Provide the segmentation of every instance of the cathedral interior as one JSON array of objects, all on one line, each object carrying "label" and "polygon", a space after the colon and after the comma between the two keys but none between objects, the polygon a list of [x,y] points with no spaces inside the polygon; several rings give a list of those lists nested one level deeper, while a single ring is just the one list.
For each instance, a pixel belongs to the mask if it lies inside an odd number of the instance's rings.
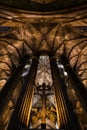
[{"label": "cathedral interior", "polygon": [[70,130],[87,130],[87,0],[17,0],[0,0],[0,130],[18,130],[41,129],[47,129]]}]

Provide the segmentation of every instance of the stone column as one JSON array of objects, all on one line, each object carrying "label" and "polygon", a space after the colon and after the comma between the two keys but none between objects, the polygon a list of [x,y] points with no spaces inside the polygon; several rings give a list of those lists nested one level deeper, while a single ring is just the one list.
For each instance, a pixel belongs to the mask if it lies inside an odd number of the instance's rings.
[{"label": "stone column", "polygon": [[79,129],[77,123],[77,121],[73,112],[72,107],[68,99],[67,93],[66,90],[66,86],[64,81],[61,77],[59,70],[57,66],[56,61],[55,59],[51,59],[50,64],[51,64],[51,68],[54,84],[54,88],[55,94],[56,104],[57,116],[59,129],[70,130],[75,130]]},{"label": "stone column", "polygon": [[45,92],[45,88],[46,86],[44,82],[42,85],[42,118],[41,125],[41,129],[46,129],[46,98],[45,95],[46,97]]},{"label": "stone column", "polygon": [[21,77],[21,74],[25,65],[29,58],[29,57],[28,53],[27,56],[26,54],[20,62],[20,65],[18,66],[16,70],[15,69],[10,79],[8,80],[0,93],[0,119],[1,117],[1,116],[3,113],[8,103],[11,98],[14,91]]},{"label": "stone column", "polygon": [[81,81],[76,74],[73,69],[70,65],[68,60],[63,54],[60,59],[65,68],[65,69],[68,74],[69,79],[78,96],[79,100],[80,100],[82,105],[86,111],[87,113],[87,89],[86,91],[85,87]]},{"label": "stone column", "polygon": [[34,90],[34,87],[33,87],[36,74],[38,63],[38,58],[36,59],[35,57],[32,61],[31,67],[26,79],[23,85],[23,87],[18,101],[14,112],[12,116],[11,120],[8,126],[8,130],[17,130],[28,129],[29,125],[30,113],[32,103],[32,99]]}]

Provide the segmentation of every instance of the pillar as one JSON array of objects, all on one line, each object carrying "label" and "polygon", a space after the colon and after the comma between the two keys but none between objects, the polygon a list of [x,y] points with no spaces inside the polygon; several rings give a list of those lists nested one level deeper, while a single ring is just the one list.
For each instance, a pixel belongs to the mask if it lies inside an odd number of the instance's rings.
[{"label": "pillar", "polygon": [[87,113],[87,89],[86,91],[85,87],[81,81],[76,74],[73,69],[70,65],[68,60],[63,54],[60,59],[65,68],[65,69],[68,74],[69,79],[74,89],[78,95],[79,100],[80,100],[82,105],[86,111]]},{"label": "pillar", "polygon": [[75,130],[79,129],[78,127],[76,118],[73,112],[72,107],[68,99],[67,93],[66,90],[66,86],[64,81],[61,77],[59,70],[57,66],[56,61],[55,59],[51,59],[50,64],[51,64],[51,68],[54,84],[54,89],[56,102],[57,114],[58,123],[59,129],[70,130]]},{"label": "pillar", "polygon": [[25,65],[29,58],[29,55],[28,54],[24,56],[20,62],[20,65],[15,69],[17,70],[14,70],[13,74],[12,74],[10,79],[8,80],[0,93],[0,118],[2,114],[3,114],[4,110],[6,107],[6,106],[8,103],[13,93],[15,88],[16,88],[16,86],[18,83],[21,77],[21,74]]},{"label": "pillar", "polygon": [[46,86],[44,82],[42,85],[42,116],[41,129],[46,129],[46,99],[45,90]]},{"label": "pillar", "polygon": [[34,58],[32,61],[31,67],[26,79],[23,85],[22,91],[21,91],[19,99],[16,106],[15,110],[13,114],[10,122],[8,126],[8,130],[17,130],[28,129],[29,125],[30,113],[32,103],[32,99],[34,90],[34,87],[33,87],[36,74],[38,64],[38,60]]}]

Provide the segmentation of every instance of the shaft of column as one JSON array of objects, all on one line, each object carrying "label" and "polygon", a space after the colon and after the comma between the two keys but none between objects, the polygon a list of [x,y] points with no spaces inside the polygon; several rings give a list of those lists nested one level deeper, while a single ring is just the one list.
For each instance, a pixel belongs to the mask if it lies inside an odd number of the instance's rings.
[{"label": "shaft of column", "polygon": [[25,55],[21,61],[20,60],[20,64],[14,72],[11,77],[7,82],[0,93],[0,116],[1,116],[3,112],[11,97],[15,88],[16,88],[16,86],[20,79],[22,71],[25,65],[29,58],[29,55]]},{"label": "shaft of column", "polygon": [[31,67],[26,79],[25,84],[24,82],[23,87],[18,101],[14,112],[12,116],[11,120],[8,126],[8,130],[20,130],[24,128],[25,129],[27,129],[29,126],[30,112],[32,103],[32,99],[34,90],[34,87],[33,87],[36,74],[38,64],[38,60],[37,59],[33,59],[32,62]]},{"label": "shaft of column", "polygon": [[73,69],[70,65],[68,60],[67,59],[63,54],[61,57],[61,61],[64,66],[67,73],[68,73],[69,79],[73,87],[77,93],[78,95],[79,100],[80,100],[82,105],[86,111],[87,113],[87,89],[86,91],[85,87],[81,81],[76,74]]},{"label": "shaft of column", "polygon": [[54,83],[54,87],[56,102],[57,111],[58,125],[60,129],[73,130],[77,130],[78,128],[78,126],[75,120],[76,120],[75,116],[72,109],[71,105],[68,99],[68,97],[66,91],[66,86],[64,80],[61,79],[63,78],[61,78],[59,70],[57,66],[55,58],[54,60],[53,58],[50,62],[51,66],[51,70],[53,78]]},{"label": "shaft of column", "polygon": [[42,125],[41,123],[42,129],[46,129],[46,103],[45,90],[45,84],[42,84],[42,89],[43,87],[42,92],[43,90],[42,97],[42,123],[41,121]]}]

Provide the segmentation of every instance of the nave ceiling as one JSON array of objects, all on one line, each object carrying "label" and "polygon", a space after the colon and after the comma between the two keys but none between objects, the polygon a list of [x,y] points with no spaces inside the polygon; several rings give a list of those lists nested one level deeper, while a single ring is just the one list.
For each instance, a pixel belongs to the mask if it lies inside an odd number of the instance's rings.
[{"label": "nave ceiling", "polygon": [[62,0],[17,0],[19,1],[15,0],[0,0],[0,5],[4,5],[14,8],[18,9],[22,9],[30,11],[46,12],[59,11],[61,9],[65,9],[69,8],[69,9],[80,6],[87,4],[87,0],[76,0],[78,1],[74,0],[64,0],[66,1]]},{"label": "nave ceiling", "polygon": [[86,8],[80,7],[76,9],[60,11],[53,14],[53,13],[44,14],[40,12],[34,12],[22,10],[14,9],[7,7],[6,8],[2,7],[0,9],[0,45],[0,58],[1,64],[0,71],[1,82],[0,80],[1,87],[11,75],[13,68],[13,67],[17,67],[19,63],[19,60],[27,53],[31,56],[33,55],[46,53],[47,54],[52,54],[59,57],[61,54],[65,54],[69,60],[71,65],[75,70],[78,75],[81,79],[83,83],[87,86],[87,75],[86,77],[87,73],[87,12]]},{"label": "nave ceiling", "polygon": [[[15,9],[11,7],[4,6],[0,6],[0,91],[8,80],[12,75],[18,66],[20,66],[21,59],[27,54],[32,58],[33,57],[37,55],[44,56],[50,55],[54,57],[59,59],[60,58],[62,54],[66,56],[69,61],[70,64],[74,70],[76,74],[81,80],[85,86],[86,90],[87,88],[87,12],[86,5],[84,6],[70,9],[56,10],[56,12],[36,12],[36,10],[30,11],[32,10],[22,10],[18,8]],[[44,57],[39,63],[39,68],[37,73],[36,88],[38,87],[38,83],[39,81],[39,85],[43,82],[41,77],[43,74],[44,76],[44,71],[46,72],[45,79],[48,86],[46,86],[48,90],[48,94],[50,91],[49,82],[50,80],[50,86],[52,86],[52,80],[50,76],[51,74],[49,65],[46,64],[49,62],[43,63],[45,62]],[[33,115],[31,120],[33,122],[38,119],[41,114],[38,108],[42,106],[40,106],[41,98],[36,95],[33,102],[32,113],[36,114],[38,109],[39,116],[38,114],[36,119]],[[53,111],[55,111],[54,103],[53,105],[52,95],[47,97],[47,102],[48,102],[46,110],[46,114],[47,114],[49,118],[47,119],[54,119],[49,117],[51,114],[55,117],[54,120],[54,123],[56,119],[56,115],[53,115]],[[15,109],[12,107],[15,106],[16,101],[20,92],[21,91],[19,87],[14,92],[13,96],[9,103],[9,108]],[[85,117],[86,115],[84,115],[81,107],[79,101],[76,96],[75,112],[77,111],[78,115],[82,116],[82,121],[83,119],[84,121],[83,116]],[[21,77],[24,78],[23,76],[29,72],[30,63],[29,63],[25,66],[23,74],[22,73]],[[71,88],[68,92],[69,97],[73,102],[74,104],[73,94],[75,97],[75,93],[73,89],[71,91]],[[7,117],[5,113],[3,120],[4,123],[6,124],[8,121],[9,116],[8,116]],[[38,2],[35,0],[31,0],[33,1],[37,3]],[[48,0],[48,2],[52,2],[52,0]],[[21,86],[21,82],[17,85]],[[7,109],[7,116],[8,115],[8,110]],[[87,117],[84,119],[86,120],[87,118]],[[36,126],[37,122],[35,122]],[[53,125],[52,122],[51,125]],[[41,89],[40,87],[39,90]],[[48,108],[49,105],[49,110]]]}]

